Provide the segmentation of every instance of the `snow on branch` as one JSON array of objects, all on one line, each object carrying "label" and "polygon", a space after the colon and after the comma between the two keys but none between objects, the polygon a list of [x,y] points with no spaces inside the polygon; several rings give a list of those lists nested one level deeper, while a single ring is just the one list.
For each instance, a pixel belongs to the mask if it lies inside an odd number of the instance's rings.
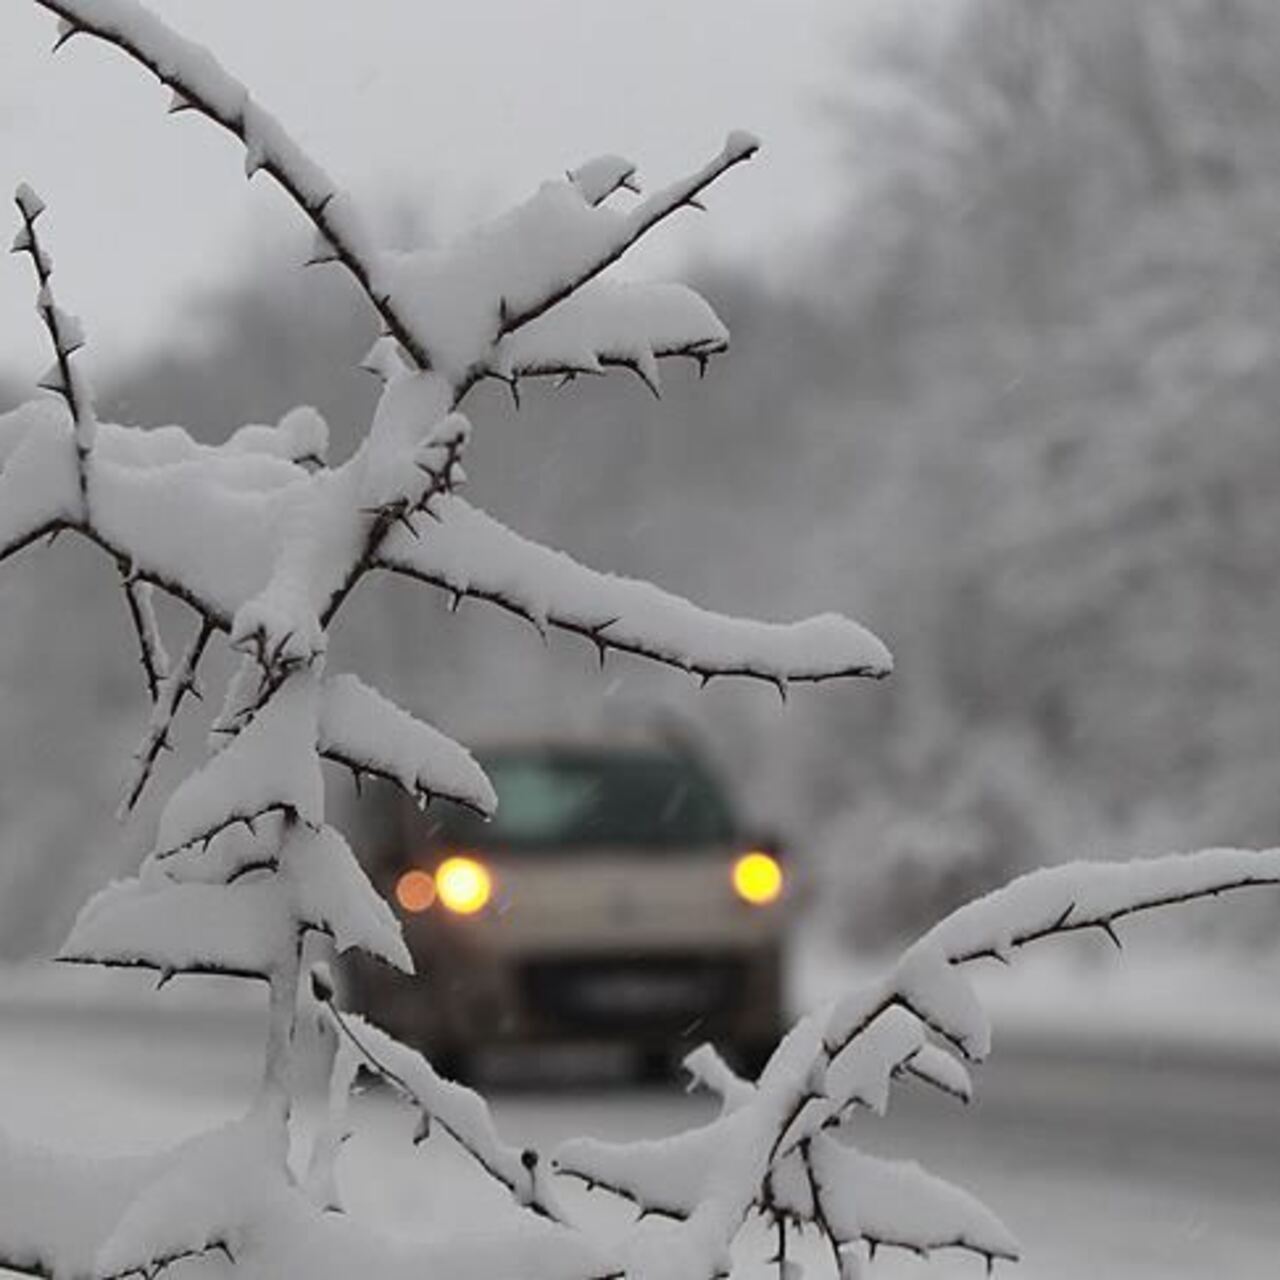
[{"label": "snow on branch", "polygon": [[157,855],[162,858],[189,847],[204,847],[223,831],[239,823],[252,829],[257,820],[275,812],[317,830],[323,821],[323,786],[316,747],[318,736],[318,674],[306,669],[290,677],[231,742],[176,789],[161,814],[157,838]]},{"label": "snow on branch", "polygon": [[140,1189],[152,1180],[163,1163],[163,1157],[143,1156],[88,1160],[78,1153],[55,1152],[30,1143],[19,1142],[0,1132],[0,1268],[56,1280],[92,1276],[95,1252]]},{"label": "snow on branch", "polygon": [[[619,188],[633,186],[634,167],[611,156],[586,164],[562,181],[546,184],[529,201],[448,251],[398,256],[374,251],[351,205],[326,174],[208,52],[179,35],[134,0],[36,0],[63,20],[62,40],[83,32],[118,47],[174,91],[173,110],[193,109],[231,132],[244,145],[246,173],[268,172],[315,225],[322,245],[313,261],[338,261],[349,271],[377,311],[387,331],[420,370],[440,368],[450,373],[461,396],[473,382],[491,372],[495,347],[573,295],[621,257],[649,231],[682,208],[701,208],[699,196],[727,171],[754,156],[760,145],[751,134],[733,132],[717,155],[689,175],[641,201],[625,215],[604,207],[605,200]],[[657,334],[643,340],[648,353],[640,359],[636,317],[620,334],[615,320],[614,349],[598,352],[595,362],[624,364],[642,370],[654,354],[685,354],[701,359],[713,349],[703,332],[696,342],[674,342]],[[507,353],[509,368],[519,366]]]},{"label": "snow on branch", "polygon": [[407,973],[413,967],[396,918],[372,886],[341,834],[328,825],[315,832],[295,824],[289,829],[277,853],[265,858],[243,860],[204,881],[197,866],[147,863],[138,877],[116,882],[92,898],[81,911],[57,958],[65,962],[155,970],[166,979],[175,974],[228,974],[269,980],[280,956],[281,940],[312,931],[331,937],[339,954],[355,948]]},{"label": "snow on branch", "polygon": [[862,1240],[873,1250],[881,1246],[899,1247],[924,1256],[941,1249],[956,1248],[979,1254],[988,1260],[1017,1260],[1019,1253],[1017,1242],[999,1218],[970,1193],[926,1171],[914,1162],[880,1160],[823,1135],[814,1139],[808,1155],[817,1214],[824,1221],[837,1248]]},{"label": "snow on branch", "polygon": [[175,974],[213,974],[268,979],[278,950],[280,934],[290,928],[288,905],[270,877],[230,885],[163,882],[159,884],[136,878],[119,882],[101,891],[84,906],[57,956],[60,962],[152,970],[166,977]]},{"label": "snow on branch", "polygon": [[[682,294],[682,307],[674,309],[673,295],[596,292],[596,301],[584,304],[576,318],[543,326],[541,335],[517,341],[520,332],[583,290],[657,225],[681,209],[699,206],[698,196],[730,169],[754,156],[760,145],[750,134],[733,133],[718,154],[692,174],[651,195],[624,214],[604,205],[604,192],[618,189],[626,164],[611,156],[563,179],[544,183],[529,199],[451,245],[403,254],[383,253],[381,275],[413,324],[437,367],[455,381],[461,396],[476,380],[491,374],[508,377],[524,363],[537,372],[596,370],[610,354],[614,363],[646,365],[656,354],[709,354],[724,347],[723,330],[708,311],[694,310]],[[602,348],[592,350],[577,333],[586,314],[600,319]]]},{"label": "snow on branch", "polygon": [[1110,863],[1076,862],[1028,873],[989,894],[957,909],[924,936],[956,965],[982,958],[1004,959],[1016,948],[1059,934],[1095,931],[1117,944],[1116,923],[1134,914],[1251,887],[1280,884],[1280,848],[1265,850],[1219,848],[1152,859]]},{"label": "snow on branch", "polygon": [[152,72],[173,94],[170,111],[194,110],[231,132],[244,145],[246,175],[265,171],[284,189],[315,227],[332,260],[338,261],[350,272],[379,315],[387,329],[422,368],[430,368],[430,357],[376,277],[376,263],[364,229],[353,207],[320,166],[303,151],[268,112],[255,101],[245,86],[225,71],[207,50],[176,33],[154,14],[134,0],[36,0],[63,20],[59,43],[82,32],[114,45]]},{"label": "snow on branch", "polygon": [[420,1114],[414,1142],[426,1141],[435,1126],[450,1137],[491,1177],[508,1189],[516,1205],[550,1221],[567,1222],[537,1150],[512,1146],[501,1139],[486,1100],[472,1089],[441,1077],[422,1055],[404,1045],[358,1015],[343,1014],[326,1001],[326,1019],[337,1035],[348,1043],[363,1065],[397,1090]]},{"label": "snow on branch", "polygon": [[[701,208],[699,196],[730,169],[752,158],[760,149],[759,139],[743,130],[730,133],[719,153],[693,173],[650,195],[625,215],[611,215],[608,222],[601,221],[570,250],[567,236],[557,271],[545,267],[539,274],[509,281],[502,295],[504,304],[498,337],[513,334],[577,291],[620,258],[649,231],[676,212],[686,208]],[[581,177],[568,183],[582,196]],[[534,248],[546,248],[554,254],[555,244],[534,244]],[[590,208],[600,208],[588,198],[582,201]],[[540,197],[536,196],[521,210],[529,208]]]},{"label": "snow on branch", "polygon": [[973,1093],[968,1073],[955,1057],[928,1039],[936,1034],[967,1057],[981,1058],[988,1049],[989,1029],[976,997],[955,966],[1059,933],[1107,925],[1136,912],[1256,885],[1280,884],[1280,851],[1213,850],[1125,864],[1079,864],[1037,872],[954,913],[922,938],[886,976],[803,1021],[787,1036],[754,1086],[731,1075],[708,1050],[693,1055],[690,1066],[728,1101],[725,1113],[710,1124],[668,1140],[612,1143],[580,1138],[563,1145],[554,1156],[561,1171],[668,1217],[667,1244],[691,1260],[681,1280],[712,1280],[718,1258],[753,1209],[785,1221],[793,1217],[817,1224],[838,1253],[857,1243],[897,1245],[922,1254],[946,1247],[964,1248],[990,1259],[1015,1257],[1016,1245],[999,1220],[968,1194],[915,1167],[870,1160],[834,1137],[855,1122],[858,1108],[885,1109],[894,1080],[910,1074],[963,1101]]},{"label": "snow on branch", "polygon": [[42,200],[25,184],[18,188],[15,199],[23,223],[12,246],[12,252],[24,252],[30,257],[38,282],[37,310],[46,328],[54,353],[55,363],[41,380],[40,386],[60,396],[66,404],[73,423],[78,486],[82,512],[87,514],[89,497],[89,457],[94,445],[97,427],[92,393],[73,356],[84,346],[84,334],[79,320],[57,306],[52,287],[52,259],[40,243],[36,223],[46,209]]},{"label": "snow on branch", "polygon": [[468,596],[490,601],[532,622],[540,631],[550,626],[588,638],[602,657],[611,649],[635,654],[702,676],[740,675],[764,680],[784,691],[789,682],[817,681],[844,676],[884,677],[893,663],[881,641],[854,622],[829,614],[789,624],[765,623],[713,613],[643,581],[605,574],[585,567],[563,554],[525,539],[458,497],[439,498],[433,509],[436,519],[418,539],[393,529],[377,558],[383,568],[448,590],[456,602]]},{"label": "snow on branch", "polygon": [[83,515],[72,427],[61,407],[50,401],[27,403],[0,417],[0,562],[41,539],[77,526]]},{"label": "snow on branch", "polygon": [[423,805],[438,796],[488,815],[496,809],[496,796],[484,772],[465,748],[398,706],[351,674],[343,674],[327,680],[322,691],[318,744],[321,756],[347,767],[358,782],[362,775],[374,776],[396,784]]},{"label": "snow on branch", "polygon": [[703,371],[712,356],[727,350],[729,333],[706,300],[685,285],[595,281],[500,343],[493,364],[493,374],[515,386],[522,377],[596,375],[611,367],[623,367],[635,372],[656,395],[660,392],[659,359],[685,356]]}]

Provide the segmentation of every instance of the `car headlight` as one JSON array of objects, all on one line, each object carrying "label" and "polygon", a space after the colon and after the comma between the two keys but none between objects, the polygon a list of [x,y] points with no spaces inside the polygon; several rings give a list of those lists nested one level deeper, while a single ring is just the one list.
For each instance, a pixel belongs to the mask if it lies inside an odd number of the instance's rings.
[{"label": "car headlight", "polygon": [[442,905],[455,914],[467,916],[477,913],[489,902],[492,894],[492,878],[486,867],[474,858],[463,855],[456,855],[448,858],[437,868],[434,881],[436,892]]},{"label": "car headlight", "polygon": [[740,856],[735,862],[732,869],[732,881],[734,889],[740,899],[754,906],[763,906],[773,903],[781,896],[784,885],[783,871],[777,860],[769,854],[762,851],[751,851]]}]

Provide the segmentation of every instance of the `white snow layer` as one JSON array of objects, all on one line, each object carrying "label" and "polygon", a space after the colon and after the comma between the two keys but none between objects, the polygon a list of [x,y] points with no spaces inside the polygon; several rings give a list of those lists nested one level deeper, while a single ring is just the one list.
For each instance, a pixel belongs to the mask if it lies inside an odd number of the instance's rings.
[{"label": "white snow layer", "polygon": [[950,1247],[966,1248],[990,1257],[1017,1259],[1018,1243],[1002,1222],[973,1195],[925,1171],[916,1163],[875,1159],[824,1135],[814,1139],[811,1149],[812,1168],[822,1209],[839,1243],[862,1239],[924,1252]]},{"label": "white snow layer", "polygon": [[161,813],[156,848],[163,853],[205,842],[226,827],[237,822],[251,823],[270,812],[284,812],[314,829],[323,821],[323,783],[317,754],[319,678],[311,669],[293,674],[230,743],[178,787]]},{"label": "white snow layer", "polygon": [[655,391],[659,386],[658,359],[683,353],[697,360],[727,349],[729,333],[709,304],[693,290],[681,284],[622,283],[602,280],[592,282],[500,343],[494,363],[495,372],[506,378],[552,374],[601,374],[609,364],[621,364],[636,370]]},{"label": "white snow layer", "polygon": [[444,495],[432,506],[437,521],[420,521],[421,536],[416,538],[400,528],[392,531],[379,557],[387,568],[438,585],[459,597],[472,596],[493,601],[543,628],[548,625],[581,634],[602,647],[640,654],[707,677],[719,674],[752,675],[781,683],[853,674],[888,674],[893,662],[886,648],[873,634],[849,620],[829,613],[792,623],[765,623],[714,613],[641,580],[620,577],[588,569],[565,554],[528,541],[455,495]]},{"label": "white snow layer", "polygon": [[359,772],[371,773],[395,782],[411,795],[426,800],[437,795],[491,815],[498,801],[487,777],[466,748],[410,714],[353,675],[343,674],[327,679],[323,689],[319,728],[319,752]]},{"label": "white snow layer", "polygon": [[1026,942],[1049,933],[1102,927],[1137,911],[1245,886],[1280,882],[1280,848],[1257,850],[1223,848],[1114,863],[1075,862],[1031,872],[951,913],[925,936],[953,962],[988,955],[1002,957]]},{"label": "white snow layer", "polygon": [[95,896],[83,907],[59,955],[67,961],[151,968],[166,974],[189,972],[235,973],[250,976],[268,976],[301,931],[314,929],[331,937],[339,953],[356,947],[408,973],[413,967],[395,916],[368,879],[341,834],[327,826],[316,832],[297,826],[286,834],[277,859],[228,884],[200,879],[175,880],[152,859],[138,877],[116,882]]}]

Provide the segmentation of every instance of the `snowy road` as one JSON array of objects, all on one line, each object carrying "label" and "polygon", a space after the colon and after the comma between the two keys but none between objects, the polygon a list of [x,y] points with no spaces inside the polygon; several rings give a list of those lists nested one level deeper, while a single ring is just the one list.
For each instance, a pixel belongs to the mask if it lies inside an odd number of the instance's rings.
[{"label": "snowy road", "polygon": [[[1154,1049],[1118,1060],[1100,1049],[1066,1058],[1041,1044],[1005,1042],[979,1081],[981,1100],[967,1111],[918,1092],[907,1093],[893,1118],[866,1125],[867,1145],[914,1156],[944,1175],[964,1181],[1003,1216],[1024,1243],[1024,1280],[1274,1280],[1280,1269],[1280,1061],[1269,1055],[1174,1056]],[[144,1148],[230,1116],[253,1087],[257,1020],[233,1009],[207,1018],[107,1005],[85,1019],[39,1005],[0,1004],[0,1121],[12,1131],[98,1151]],[[407,1140],[412,1124],[390,1099],[377,1094],[361,1102],[361,1133],[348,1154],[347,1194],[352,1208],[414,1230],[470,1219],[478,1228],[504,1208],[502,1199],[460,1169],[452,1179],[432,1178],[433,1162],[457,1160],[446,1151],[414,1151]],[[499,1095],[497,1118],[510,1135],[545,1146],[575,1130],[614,1136],[662,1135],[708,1115],[707,1104],[669,1091],[590,1086],[585,1089]],[[882,1278],[981,1276],[981,1264],[967,1257],[942,1258],[927,1266],[916,1259],[885,1256],[872,1273]],[[584,1197],[603,1227],[626,1220],[599,1198]]]}]

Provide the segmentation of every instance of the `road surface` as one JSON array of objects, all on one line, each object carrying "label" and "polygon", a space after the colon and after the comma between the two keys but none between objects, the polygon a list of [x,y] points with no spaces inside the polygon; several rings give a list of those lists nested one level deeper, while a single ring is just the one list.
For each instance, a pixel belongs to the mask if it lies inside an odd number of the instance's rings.
[{"label": "road surface", "polygon": [[[874,1150],[917,1158],[938,1173],[964,1183],[1000,1214],[1023,1242],[1024,1262],[1010,1274],[1034,1280],[1271,1280],[1280,1275],[1280,1061],[1266,1055],[1173,1053],[1165,1048],[1114,1055],[1101,1046],[1066,1054],[1058,1044],[1006,1039],[978,1078],[980,1100],[967,1110],[918,1089],[903,1088],[891,1118],[864,1124],[863,1143]],[[10,1000],[0,1003],[0,1122],[10,1131],[92,1151],[143,1150],[232,1116],[253,1090],[261,1025],[251,1012],[229,1009],[199,1016],[180,1010],[108,1004],[78,1011]],[[345,1183],[350,1207],[408,1231],[486,1219],[494,1192],[469,1176],[443,1143],[415,1151],[409,1141],[413,1121],[386,1095],[371,1094],[357,1108],[360,1135],[348,1150]],[[669,1090],[581,1081],[570,1087],[501,1090],[494,1101],[499,1123],[512,1138],[547,1147],[573,1132],[657,1137],[708,1117],[709,1103]],[[870,1275],[881,1278],[981,1276],[981,1262],[960,1254],[931,1261],[882,1254]],[[604,1224],[626,1221],[626,1211],[581,1192],[582,1202]],[[740,1275],[756,1274],[748,1240]],[[810,1277],[827,1274],[817,1254]]]}]

